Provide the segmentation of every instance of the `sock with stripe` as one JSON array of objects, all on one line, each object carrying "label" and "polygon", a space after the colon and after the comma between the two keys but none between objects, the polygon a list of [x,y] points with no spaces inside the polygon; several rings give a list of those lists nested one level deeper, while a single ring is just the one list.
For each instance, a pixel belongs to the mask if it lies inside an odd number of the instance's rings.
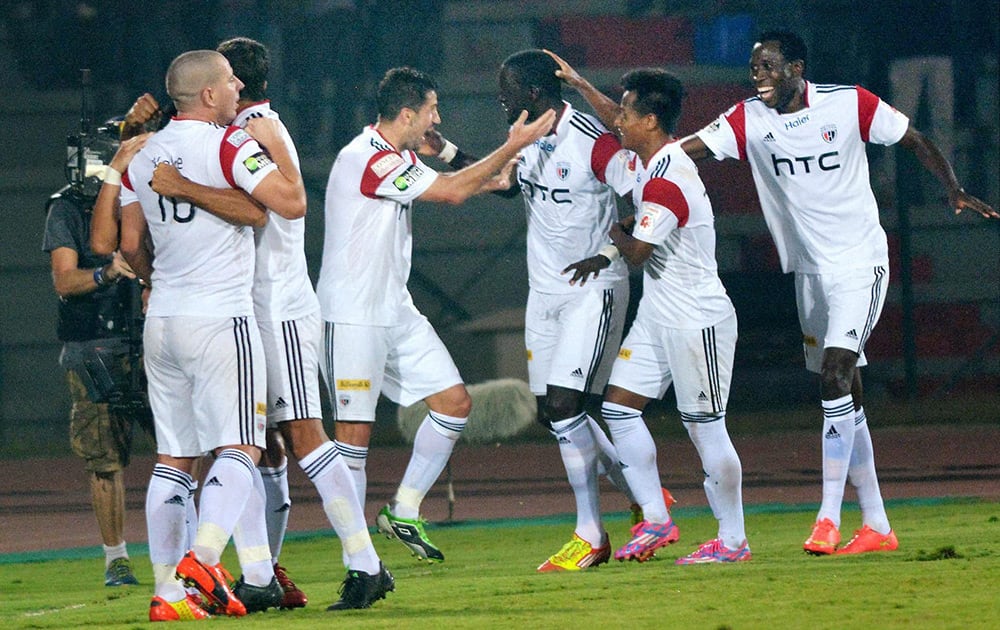
[{"label": "sock with stripe", "polygon": [[175,567],[189,547],[188,531],[186,522],[194,480],[190,475],[178,469],[158,462],[153,468],[146,495],[145,509],[147,526],[149,555],[154,577],[154,594],[168,601],[177,601],[185,597],[183,585],[174,575]]},{"label": "sock with stripe", "polygon": [[[208,565],[214,565],[218,563],[238,520],[242,514],[248,498],[254,487],[254,474],[256,466],[249,456],[237,449],[225,449],[219,454],[206,475],[201,492],[198,529],[192,549],[199,560]],[[263,515],[259,516],[263,522]]]},{"label": "sock with stripe", "polygon": [[839,528],[842,503],[854,441],[855,413],[852,396],[848,394],[835,400],[822,400],[822,406],[824,419],[822,441],[822,460],[823,482],[822,501],[817,520],[828,518]]},{"label": "sock with stripe", "polygon": [[597,421],[588,414],[589,423],[597,450],[598,475],[605,475],[609,482],[617,489],[624,494],[630,503],[636,503],[635,499],[622,472],[617,450]]},{"label": "sock with stripe", "polygon": [[349,568],[376,575],[379,570],[379,560],[368,531],[363,508],[356,493],[352,477],[344,458],[332,441],[327,441],[301,459],[299,465],[315,486],[320,496],[324,511],[342,544],[345,565]]},{"label": "sock with stripe", "polygon": [[863,407],[856,411],[854,442],[850,460],[849,477],[856,490],[864,524],[883,535],[889,533],[891,529],[885,509],[876,472],[872,441],[865,413]]},{"label": "sock with stripe", "polygon": [[466,424],[467,418],[458,418],[445,415],[438,412],[429,411],[415,435],[412,455],[392,505],[392,511],[395,516],[408,519],[415,519],[419,517],[419,509],[424,497],[444,470],[456,442]]},{"label": "sock with stripe", "polygon": [[656,446],[640,411],[616,403],[604,402],[602,406],[602,415],[608,427],[622,466],[623,474],[638,503],[642,507],[645,520],[654,523],[667,523],[670,517],[663,498],[656,459]]},{"label": "sock with stripe", "polygon": [[278,467],[259,466],[266,498],[265,514],[268,537],[268,542],[273,563],[278,561],[287,527],[291,504],[288,482],[287,465],[287,458]]},{"label": "sock with stripe", "polygon": [[552,433],[557,439],[561,456],[576,503],[577,519],[575,533],[596,547],[600,546],[604,532],[600,512],[597,467],[597,449],[587,413],[583,413],[576,417],[551,422]]}]

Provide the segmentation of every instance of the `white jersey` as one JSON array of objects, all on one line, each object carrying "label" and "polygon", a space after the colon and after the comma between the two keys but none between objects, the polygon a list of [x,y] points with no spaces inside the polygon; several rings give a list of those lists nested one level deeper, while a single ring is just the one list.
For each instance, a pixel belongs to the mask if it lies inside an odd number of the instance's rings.
[{"label": "white jersey", "polygon": [[172,119],[164,129],[154,135],[132,161],[122,183],[121,206],[140,201],[150,231],[155,252],[152,280],[155,290],[151,292],[147,315],[160,317],[179,316],[224,317],[253,315],[251,292],[254,269],[254,236],[251,227],[233,225],[183,200],[161,197],[149,187],[154,167],[161,162],[173,164],[183,176],[197,183],[216,188],[240,188],[249,193],[269,174],[277,168],[255,140],[239,127],[222,127],[209,122],[187,119]]},{"label": "white jersey", "polygon": [[865,142],[890,145],[900,141],[908,126],[908,118],[860,86],[807,84],[803,97],[807,107],[795,113],[781,114],[754,97],[737,104],[697,134],[718,159],[731,158],[749,161],[763,212],[785,272],[824,273],[841,269],[886,265],[888,258],[886,236],[879,222],[878,209],[870,184]]},{"label": "white jersey", "polygon": [[693,162],[675,141],[665,145],[652,156],[646,166],[638,169],[633,197],[637,218],[632,234],[637,239],[653,245],[653,252],[644,265],[643,293],[638,312],[665,327],[679,329],[700,329],[710,327],[734,314],[734,308],[718,276],[715,254],[716,238],[712,208],[703,183]]},{"label": "white jersey", "polygon": [[[610,242],[608,235],[613,222],[618,220],[615,192],[624,196],[632,190],[634,173],[628,170],[629,155],[622,150],[617,139],[594,117],[575,110],[566,102],[555,131],[522,150],[517,172],[527,214],[527,262],[530,288],[537,291],[556,294],[578,291],[561,272],[572,263],[597,254],[599,249]],[[619,259],[597,277],[589,279],[585,286],[601,289],[613,286],[628,274],[625,262]]]},{"label": "white jersey", "polygon": [[[258,321],[286,321],[300,318],[318,311],[319,307],[308,273],[304,248],[305,242],[305,217],[289,220],[274,212],[269,212],[268,221],[264,227],[255,229],[256,245],[256,259],[253,289],[255,315]],[[278,114],[271,109],[268,100],[248,106],[241,110],[232,124],[244,128],[249,118],[264,117],[280,122]],[[281,133],[296,168],[299,168],[299,158],[294,144],[285,126],[281,123]]]},{"label": "white jersey", "polygon": [[414,308],[406,285],[411,267],[412,233],[412,202],[430,187],[437,177],[437,172],[423,164],[412,150],[398,151],[373,126],[369,126],[340,151],[332,167],[327,185],[325,203],[325,231],[322,264],[316,288],[324,321],[375,326],[391,326],[399,323],[401,311]]}]

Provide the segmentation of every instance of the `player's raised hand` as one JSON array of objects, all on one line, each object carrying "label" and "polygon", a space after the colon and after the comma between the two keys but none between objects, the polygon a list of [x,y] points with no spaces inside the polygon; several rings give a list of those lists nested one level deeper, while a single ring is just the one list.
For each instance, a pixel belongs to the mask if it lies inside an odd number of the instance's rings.
[{"label": "player's raised hand", "polygon": [[967,193],[962,189],[958,189],[949,194],[949,203],[954,209],[956,215],[967,209],[977,212],[987,218],[1000,218],[1000,213],[978,198]]},{"label": "player's raised hand", "polygon": [[133,158],[153,134],[151,131],[143,134],[136,136],[122,142],[109,164],[110,167],[120,173],[124,173]]},{"label": "player's raised hand", "polygon": [[554,59],[559,66],[558,70],[554,74],[572,87],[577,88],[586,83],[585,79],[567,62],[557,54],[547,49],[543,49],[544,52]]},{"label": "player's raised hand", "polygon": [[277,120],[270,118],[259,117],[257,118],[250,118],[247,122],[245,129],[249,135],[255,139],[261,146],[268,150],[276,147],[279,143],[283,143],[280,124]]},{"label": "player's raised hand", "polygon": [[527,124],[525,122],[528,116],[528,112],[523,110],[518,118],[510,128],[508,138],[508,143],[515,145],[519,149],[527,146],[550,132],[556,120],[556,111],[549,109],[534,121]]}]

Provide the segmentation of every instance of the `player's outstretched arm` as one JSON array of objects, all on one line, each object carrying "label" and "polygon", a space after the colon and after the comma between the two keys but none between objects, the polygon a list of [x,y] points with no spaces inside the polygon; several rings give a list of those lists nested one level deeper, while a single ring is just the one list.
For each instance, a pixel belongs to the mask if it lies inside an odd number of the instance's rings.
[{"label": "player's outstretched arm", "polygon": [[966,209],[977,212],[986,218],[1000,218],[1000,213],[981,200],[965,192],[959,183],[950,163],[933,141],[910,125],[905,133],[899,144],[912,152],[928,171],[932,173],[946,188],[949,203],[957,215]]},{"label": "player's outstretched arm", "polygon": [[550,109],[529,124],[525,124],[528,115],[527,111],[522,111],[521,116],[511,127],[506,142],[488,155],[469,166],[453,173],[442,173],[419,198],[424,201],[441,202],[453,204],[461,203],[473,195],[488,189],[484,187],[487,181],[503,171],[510,161],[517,157],[519,151],[550,131],[555,121],[556,115],[555,111]]},{"label": "player's outstretched arm", "polygon": [[619,104],[599,90],[583,77],[567,62],[557,54],[547,49],[543,49],[545,53],[552,57],[560,67],[554,74],[580,93],[594,110],[601,122],[610,130],[615,131],[615,120],[618,114]]},{"label": "player's outstretched arm", "polygon": [[[442,136],[438,130],[432,127],[425,133],[424,140],[419,151],[420,155],[436,156],[455,170],[474,164],[479,158],[461,151],[456,145]],[[480,192],[491,192],[501,197],[510,198],[517,196],[520,192],[520,188],[516,184],[516,160],[514,164],[508,163],[501,172],[486,183]]]},{"label": "player's outstretched arm", "polygon": [[153,171],[152,186],[153,191],[167,197],[182,198],[232,224],[262,227],[267,224],[267,213],[265,208],[242,190],[234,189],[221,189],[206,186],[187,180],[173,165],[161,162]]}]

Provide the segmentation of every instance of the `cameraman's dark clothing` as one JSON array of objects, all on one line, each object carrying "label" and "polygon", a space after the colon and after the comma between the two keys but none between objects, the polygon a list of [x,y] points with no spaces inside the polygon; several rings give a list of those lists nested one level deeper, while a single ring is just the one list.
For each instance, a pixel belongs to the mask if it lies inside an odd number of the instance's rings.
[{"label": "cameraman's dark clothing", "polygon": [[[107,403],[94,403],[93,399],[104,399],[103,394],[94,391],[94,380],[82,369],[74,367],[66,357],[80,356],[91,350],[95,340],[108,339],[126,349],[114,360],[127,372],[129,365],[127,353],[127,324],[129,313],[129,286],[125,281],[100,287],[88,293],[59,299],[57,337],[65,343],[59,362],[65,367],[73,404],[70,416],[70,441],[74,452],[86,461],[86,470],[97,473],[108,473],[120,470],[128,463],[133,419],[109,412]],[[101,267],[111,262],[111,258],[94,255],[89,249],[90,215],[93,199],[77,196],[66,190],[50,199],[42,250],[48,253],[63,247],[77,251],[79,268],[86,269]]]}]

